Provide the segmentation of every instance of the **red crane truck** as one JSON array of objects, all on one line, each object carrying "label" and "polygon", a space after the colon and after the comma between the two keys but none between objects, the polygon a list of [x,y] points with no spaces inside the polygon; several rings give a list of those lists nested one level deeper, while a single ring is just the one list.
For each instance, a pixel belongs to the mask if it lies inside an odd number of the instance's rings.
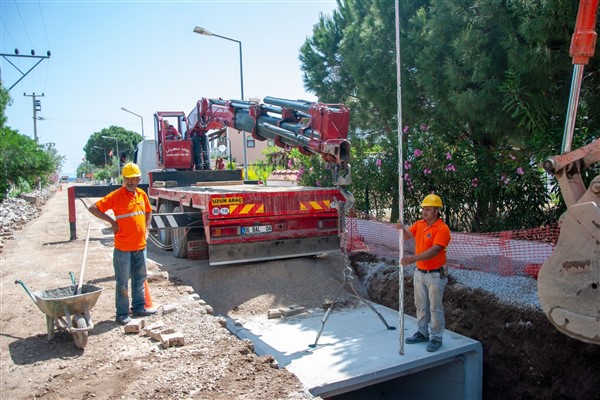
[{"label": "red crane truck", "polygon": [[[144,171],[145,160],[152,158],[148,146],[137,146],[135,160],[149,179],[148,193],[154,209],[151,230],[157,230],[158,245],[171,250],[178,259],[205,253],[211,265],[228,264],[320,254],[340,250],[340,236],[338,230],[338,213],[350,208],[354,200],[345,187],[350,183],[350,144],[347,140],[349,109],[343,105],[293,101],[267,97],[263,103],[201,98],[186,118],[184,112],[158,112],[154,115],[155,139],[150,151],[154,151],[155,168]],[[276,145],[286,148],[296,147],[304,154],[319,155],[332,166],[335,188],[266,186],[258,182],[242,181],[242,170],[208,170],[208,137],[222,134],[227,127],[250,133],[257,140],[272,139]],[[168,127],[171,123],[181,134],[181,138],[168,138]]]}]

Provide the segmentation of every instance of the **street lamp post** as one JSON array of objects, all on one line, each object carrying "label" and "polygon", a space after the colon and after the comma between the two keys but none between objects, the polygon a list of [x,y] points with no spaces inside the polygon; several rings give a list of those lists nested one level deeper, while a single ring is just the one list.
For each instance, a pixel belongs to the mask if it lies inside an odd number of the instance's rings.
[{"label": "street lamp post", "polygon": [[106,136],[102,136],[102,138],[106,139],[110,139],[115,140],[116,144],[117,154],[117,158],[120,158],[120,155],[118,143],[118,139],[113,137]]},{"label": "street lamp post", "polygon": [[134,115],[140,118],[141,119],[142,135],[143,139],[145,139],[144,128],[143,118],[142,116],[131,111],[123,107],[121,107],[121,111],[122,110],[126,112]]},{"label": "street lamp post", "polygon": [[94,148],[100,149],[104,151],[104,156],[105,166],[107,163],[107,155],[106,148],[105,148],[98,146],[94,146]]},{"label": "street lamp post", "polygon": [[[242,51],[242,42],[238,40],[216,34],[213,33],[201,27],[196,26],[193,31],[194,32],[200,34],[200,35],[213,36],[237,43],[239,46],[240,81],[241,89],[241,99],[239,100],[244,100],[243,76]],[[247,150],[246,147],[246,132],[242,130],[243,138],[243,146],[244,168],[244,172],[245,180],[248,180]]]}]

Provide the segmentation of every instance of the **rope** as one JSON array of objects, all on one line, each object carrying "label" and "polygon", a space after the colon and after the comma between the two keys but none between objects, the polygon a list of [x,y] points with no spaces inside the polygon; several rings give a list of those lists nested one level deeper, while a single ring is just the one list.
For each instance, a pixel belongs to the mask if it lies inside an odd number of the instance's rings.
[{"label": "rope", "polygon": [[340,243],[344,260],[343,280],[336,293],[334,299],[328,308],[321,322],[321,326],[314,343],[309,345],[309,347],[314,348],[316,347],[326,323],[337,301],[344,286],[348,285],[351,290],[357,298],[358,298],[374,312],[384,324],[388,330],[394,330],[395,328],[388,325],[383,316],[368,302],[357,292],[351,282],[353,278],[353,273],[347,251],[347,236],[345,212],[344,213],[345,207],[344,202],[338,202],[336,198],[335,204],[336,204],[338,211],[338,215]]}]

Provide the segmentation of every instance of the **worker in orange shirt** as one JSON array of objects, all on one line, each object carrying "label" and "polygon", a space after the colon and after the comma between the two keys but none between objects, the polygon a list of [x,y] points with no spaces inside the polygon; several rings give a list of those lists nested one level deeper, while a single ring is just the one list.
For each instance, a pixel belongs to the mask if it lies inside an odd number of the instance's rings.
[{"label": "worker in orange shirt", "polygon": [[[146,264],[146,249],[147,227],[150,221],[152,211],[147,194],[137,187],[140,181],[141,175],[140,167],[131,162],[124,165],[122,170],[123,186],[107,195],[89,207],[89,211],[95,216],[110,223],[114,234],[113,266],[115,273],[116,287],[115,291],[116,317],[116,322],[125,325],[131,321],[129,314],[130,308],[128,288],[128,283],[131,278],[131,311],[134,316],[148,316],[156,313],[156,311],[145,309],[145,300],[144,283],[147,277]],[[114,215],[114,219],[105,212],[112,210]]]},{"label": "worker in orange shirt", "polygon": [[424,199],[421,204],[423,218],[408,228],[399,222],[398,227],[405,230],[404,241],[415,237],[415,254],[403,257],[401,261],[402,265],[416,264],[413,280],[417,322],[418,331],[411,337],[406,338],[405,343],[410,344],[428,342],[427,351],[436,352],[442,345],[442,338],[445,326],[445,320],[442,300],[444,289],[448,281],[448,272],[446,264],[446,250],[451,238],[449,226],[440,219],[440,211],[443,205],[440,197],[434,194],[429,194]]}]

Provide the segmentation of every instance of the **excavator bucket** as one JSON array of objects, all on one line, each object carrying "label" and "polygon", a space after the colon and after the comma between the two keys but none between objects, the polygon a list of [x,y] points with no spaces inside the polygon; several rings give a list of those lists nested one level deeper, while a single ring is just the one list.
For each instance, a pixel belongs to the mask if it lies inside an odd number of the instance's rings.
[{"label": "excavator bucket", "polygon": [[561,230],[558,242],[552,256],[543,264],[538,277],[538,295],[540,303],[549,320],[564,334],[581,341],[600,345],[600,201],[588,201],[570,206],[561,218]]}]

